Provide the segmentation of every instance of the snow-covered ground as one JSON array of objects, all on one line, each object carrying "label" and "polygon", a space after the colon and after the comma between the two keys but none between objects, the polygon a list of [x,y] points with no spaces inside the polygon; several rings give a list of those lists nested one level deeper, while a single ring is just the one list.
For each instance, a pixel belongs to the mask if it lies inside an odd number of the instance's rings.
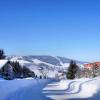
[{"label": "snow-covered ground", "polygon": [[71,80],[67,80],[63,79],[59,81],[47,79],[38,79],[28,78],[22,79],[8,80],[0,79],[0,100],[82,100],[99,100],[100,96],[100,77],[96,77],[98,78],[90,79],[86,78]]},{"label": "snow-covered ground", "polygon": [[8,80],[0,79],[0,100],[48,100],[48,98],[44,96],[41,92],[44,86],[50,82],[52,80],[40,79],[42,80],[38,79],[27,78],[25,79],[20,79],[10,80],[10,81]]},{"label": "snow-covered ground", "polygon": [[80,99],[84,100],[82,99],[87,100],[99,100],[100,96],[98,95],[100,95],[99,90],[100,92],[100,77],[92,79],[90,79],[86,78],[73,80],[62,80],[59,82],[54,82],[50,84],[46,85],[48,86],[43,89],[43,93],[48,97],[54,100],[71,100],[69,99],[73,100],[75,99],[76,100],[82,100]]}]

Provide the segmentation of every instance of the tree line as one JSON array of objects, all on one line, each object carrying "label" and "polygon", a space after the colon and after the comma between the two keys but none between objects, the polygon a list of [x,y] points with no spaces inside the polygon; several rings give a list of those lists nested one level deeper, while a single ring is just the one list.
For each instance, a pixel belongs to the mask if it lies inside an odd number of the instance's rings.
[{"label": "tree line", "polygon": [[[35,75],[34,71],[30,70],[29,68],[25,66],[21,66],[18,61],[14,62],[8,61],[9,65],[12,66],[12,69],[8,69],[8,67],[6,67],[1,70],[0,71],[1,76],[6,79],[20,78],[33,77],[37,78],[37,75]],[[66,72],[66,78],[68,79],[72,79],[86,77],[93,77],[100,76],[100,67],[98,65],[94,64],[93,63],[93,67],[90,69],[86,69],[86,68],[83,70],[80,69],[80,66],[77,65],[75,61],[71,60],[70,64]],[[42,66],[40,70],[40,71],[42,75],[41,74],[39,78],[41,79],[44,78],[46,79],[47,77],[48,70],[45,70]],[[5,59],[5,57],[6,57],[3,49],[0,49],[0,60]],[[11,76],[13,77],[8,77]]]},{"label": "tree line", "polygon": [[[5,79],[10,80],[16,78],[25,78],[30,77],[37,78],[37,75],[35,75],[34,71],[30,70],[29,68],[25,66],[21,66],[19,62],[17,61],[11,62],[13,61],[8,60],[7,65],[6,65],[2,68],[0,70],[0,76]],[[0,49],[0,60],[4,60],[6,57],[3,49]],[[43,77],[41,74],[39,78],[41,79],[44,78],[46,79],[46,77]]]}]

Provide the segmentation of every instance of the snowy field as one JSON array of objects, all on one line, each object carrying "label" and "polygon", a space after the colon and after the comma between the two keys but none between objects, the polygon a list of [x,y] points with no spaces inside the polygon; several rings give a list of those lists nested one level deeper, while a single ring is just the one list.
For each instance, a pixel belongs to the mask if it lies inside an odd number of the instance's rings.
[{"label": "snowy field", "polygon": [[73,80],[64,80],[56,81],[48,79],[34,79],[30,78],[24,79],[18,79],[7,81],[9,80],[0,79],[0,100],[82,100],[99,100],[100,96],[100,77],[96,77],[98,78],[91,79],[85,78]]}]

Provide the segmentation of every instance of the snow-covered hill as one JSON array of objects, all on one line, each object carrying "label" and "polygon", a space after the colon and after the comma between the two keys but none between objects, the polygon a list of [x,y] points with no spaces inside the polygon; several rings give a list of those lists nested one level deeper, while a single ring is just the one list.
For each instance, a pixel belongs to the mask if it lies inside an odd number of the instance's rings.
[{"label": "snow-covered hill", "polygon": [[[51,75],[52,77],[56,75],[56,73],[57,75],[59,71],[63,71],[67,69],[71,60],[71,59],[66,58],[57,56],[56,57],[54,56],[47,56],[44,55],[40,56],[9,56],[6,58],[12,61],[17,61],[22,65],[24,65],[28,67],[32,70],[38,75],[42,75],[41,74],[39,71],[40,68],[41,70],[41,67],[48,70],[48,75]],[[76,62],[80,67],[81,68],[83,68],[82,64],[86,62],[84,62],[75,60]]]}]

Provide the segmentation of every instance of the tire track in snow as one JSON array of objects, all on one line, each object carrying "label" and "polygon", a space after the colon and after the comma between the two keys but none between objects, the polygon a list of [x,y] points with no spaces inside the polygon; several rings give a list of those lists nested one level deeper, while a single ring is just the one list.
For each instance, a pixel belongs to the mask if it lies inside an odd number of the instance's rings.
[{"label": "tire track in snow", "polygon": [[81,92],[82,90],[83,85],[86,83],[93,81],[94,80],[89,80],[84,82],[80,81],[73,81],[68,84],[68,88],[64,90],[45,90],[42,92],[46,95],[68,95],[77,94]]},{"label": "tire track in snow", "polygon": [[[71,94],[78,91],[79,90],[77,90],[79,86],[81,84],[76,82],[78,81],[73,81],[68,84],[67,89],[62,90],[50,90],[46,89],[48,90],[43,90],[43,93],[46,95],[56,95],[54,94],[58,95],[69,94],[71,93]],[[52,88],[53,84],[51,87]],[[53,85],[55,86],[55,84]],[[47,87],[48,87],[48,86],[47,85]],[[53,88],[54,89],[54,86]],[[55,87],[55,88],[56,88],[57,87]],[[59,88],[59,87],[58,86],[58,88]],[[77,89],[76,88],[77,86]]]},{"label": "tire track in snow", "polygon": [[[46,89],[42,90],[45,92],[67,92],[65,91],[69,92],[73,90],[75,88],[73,87],[74,85],[77,81],[73,81],[69,83],[66,89],[62,90],[57,90],[55,89],[54,91],[54,88],[60,85],[55,85],[55,83],[52,85],[49,84],[46,88],[51,87],[51,88],[54,87],[53,90],[46,90],[48,89],[44,90]],[[58,82],[57,81],[57,83],[58,83]],[[50,85],[50,86],[49,87],[49,85]],[[59,88],[60,87],[58,87],[58,88]]]}]

